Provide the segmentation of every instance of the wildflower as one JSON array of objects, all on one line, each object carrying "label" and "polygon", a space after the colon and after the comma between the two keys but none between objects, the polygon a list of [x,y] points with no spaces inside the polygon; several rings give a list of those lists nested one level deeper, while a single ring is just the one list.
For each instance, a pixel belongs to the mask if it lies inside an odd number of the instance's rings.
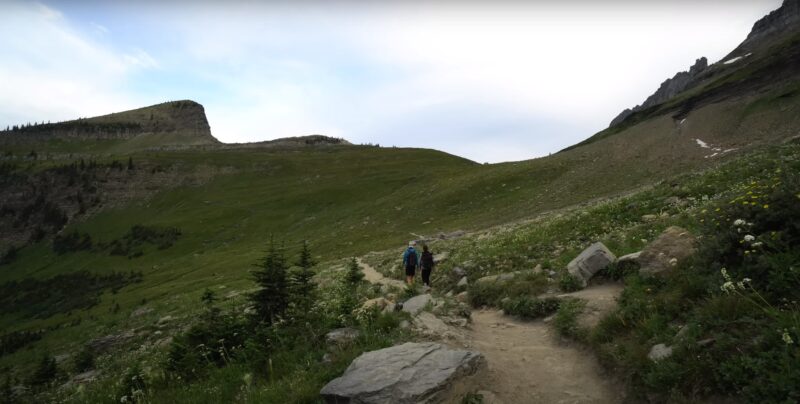
[{"label": "wildflower", "polygon": [[756,242],[752,244],[752,247],[761,247],[763,244],[763,242]]},{"label": "wildflower", "polygon": [[732,281],[727,281],[723,283],[723,284],[720,288],[723,292],[728,293],[729,293],[735,290],[736,289]]},{"label": "wildflower", "polygon": [[[122,403],[126,403],[128,401],[128,397],[127,395],[120,397],[120,402]],[[786,335],[785,333],[784,335]]]},{"label": "wildflower", "polygon": [[786,345],[790,345],[794,343],[794,342],[789,333],[787,329],[784,329],[782,337],[783,340]]},{"label": "wildflower", "polygon": [[765,209],[769,209],[769,204],[764,204],[763,207]]},{"label": "wildflower", "polygon": [[747,242],[751,242],[755,240],[755,237],[749,234],[744,236],[744,241]]},{"label": "wildflower", "polygon": [[730,281],[731,279],[726,269],[727,268],[722,268],[720,271],[723,277],[726,281]]},{"label": "wildflower", "polygon": [[742,219],[736,219],[733,224],[735,226],[741,226],[745,224],[746,222]]}]

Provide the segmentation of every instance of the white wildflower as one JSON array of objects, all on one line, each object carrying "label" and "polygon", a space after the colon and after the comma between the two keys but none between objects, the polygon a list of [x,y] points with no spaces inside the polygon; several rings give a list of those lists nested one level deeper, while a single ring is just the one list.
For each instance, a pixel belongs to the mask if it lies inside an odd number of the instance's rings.
[{"label": "white wildflower", "polygon": [[736,289],[733,282],[731,281],[726,281],[720,288],[723,292],[728,293],[729,293],[735,290]]},{"label": "white wildflower", "polygon": [[754,247],[761,247],[763,244],[763,242],[756,242],[751,245]]},{"label": "white wildflower", "polygon": [[727,268],[722,268],[720,271],[723,277],[726,281],[731,281],[731,278],[728,273],[726,269]]},{"label": "white wildflower", "polygon": [[749,234],[748,234],[744,236],[744,241],[747,242],[751,242],[755,240],[755,237]]},{"label": "white wildflower", "polygon": [[789,333],[788,334],[788,330],[784,329],[782,337],[783,340],[786,345],[790,345],[794,343],[794,342]]},{"label": "white wildflower", "polygon": [[740,219],[736,219],[733,223],[734,226],[741,226],[745,224],[746,222],[744,220]]},{"label": "white wildflower", "polygon": [[128,397],[127,395],[120,397],[120,402],[123,403],[129,402],[128,401]]}]

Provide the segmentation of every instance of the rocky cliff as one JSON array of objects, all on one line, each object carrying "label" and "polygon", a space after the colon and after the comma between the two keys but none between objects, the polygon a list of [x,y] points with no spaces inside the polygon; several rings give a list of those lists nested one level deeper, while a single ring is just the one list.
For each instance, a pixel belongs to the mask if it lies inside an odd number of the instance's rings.
[{"label": "rocky cliff", "polygon": [[0,133],[0,142],[46,141],[53,139],[73,140],[78,139],[101,140],[118,139],[127,140],[155,134],[171,145],[208,145],[220,143],[212,136],[203,106],[193,101],[183,100],[163,103],[147,107],[91,118],[82,118],[65,122],[17,125]]},{"label": "rocky cliff", "polygon": [[649,97],[640,105],[623,111],[611,121],[609,127],[615,127],[635,113],[663,103],[671,99],[680,93],[699,85],[705,80],[711,78],[720,73],[725,73],[725,70],[738,67],[737,65],[730,65],[741,59],[749,57],[755,53],[766,51],[771,46],[786,39],[800,31],[800,0],[784,0],[782,6],[756,22],[747,38],[735,49],[719,62],[709,67],[706,57],[699,58],[689,71],[677,73],[674,77],[663,82],[657,91]]},{"label": "rocky cliff", "polygon": [[703,72],[708,68],[708,63],[707,58],[703,57],[696,60],[695,64],[687,71],[679,72],[673,77],[664,81],[655,93],[648,97],[642,104],[630,109],[626,109],[611,121],[610,127],[616,126],[633,113],[664,102],[670,99],[679,93],[694,85]]}]

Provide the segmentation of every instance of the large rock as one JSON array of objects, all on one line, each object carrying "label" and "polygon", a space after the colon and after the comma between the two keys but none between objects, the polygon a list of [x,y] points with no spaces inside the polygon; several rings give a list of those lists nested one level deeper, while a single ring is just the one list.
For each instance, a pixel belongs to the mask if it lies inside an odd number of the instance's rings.
[{"label": "large rock", "polygon": [[395,310],[395,304],[391,301],[383,297],[379,297],[365,301],[362,305],[362,309],[370,309],[375,308],[380,311],[385,312],[391,312]]},{"label": "large rock", "polygon": [[582,252],[568,264],[567,268],[569,273],[578,279],[585,288],[590,279],[599,271],[605,268],[616,260],[615,256],[602,242],[596,242]]},{"label": "large rock", "polygon": [[668,228],[643,250],[637,260],[640,266],[639,273],[645,276],[653,275],[669,271],[682,261],[692,255],[695,251],[695,245],[696,239],[691,233],[684,229],[676,226],[673,226]]},{"label": "large rock", "polygon": [[423,294],[411,298],[404,302],[402,306],[402,310],[411,314],[411,315],[415,315],[422,311],[425,307],[431,300],[431,294]]},{"label": "large rock", "polygon": [[442,344],[428,342],[426,343],[408,343],[363,354],[354,360],[342,376],[331,381],[321,390],[321,394],[327,403],[410,403],[459,402],[462,394],[467,392],[485,366],[485,361],[480,353],[476,352],[451,349]]}]

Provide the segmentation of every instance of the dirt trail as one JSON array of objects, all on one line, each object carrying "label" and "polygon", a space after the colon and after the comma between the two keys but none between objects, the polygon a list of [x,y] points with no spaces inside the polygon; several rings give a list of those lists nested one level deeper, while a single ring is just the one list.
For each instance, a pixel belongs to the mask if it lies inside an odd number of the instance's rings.
[{"label": "dirt trail", "polygon": [[552,327],[541,321],[531,322],[518,321],[502,315],[496,310],[473,311],[471,329],[464,343],[484,355],[488,363],[488,373],[482,388],[491,392],[484,395],[484,403],[554,403],[620,403],[619,391],[591,354],[561,341]]},{"label": "dirt trail", "polygon": [[[593,355],[560,338],[552,327],[542,321],[521,321],[502,315],[498,310],[482,310],[472,312],[472,322],[468,329],[459,330],[457,339],[450,342],[482,353],[489,364],[486,376],[480,384],[485,404],[515,404],[534,403],[557,404],[600,404],[621,402],[620,388],[614,385],[614,380],[602,369]],[[590,322],[615,305],[615,299],[621,291],[620,285],[601,285],[571,294],[564,295],[588,300],[586,316]],[[358,258],[366,280],[374,284],[390,285],[404,287],[404,282],[386,277]]]},{"label": "dirt trail", "polygon": [[373,267],[366,263],[360,258],[358,258],[357,261],[361,268],[364,274],[367,281],[373,284],[379,284],[384,285],[395,286],[401,288],[405,288],[405,283],[399,280],[388,278],[373,268]]}]

